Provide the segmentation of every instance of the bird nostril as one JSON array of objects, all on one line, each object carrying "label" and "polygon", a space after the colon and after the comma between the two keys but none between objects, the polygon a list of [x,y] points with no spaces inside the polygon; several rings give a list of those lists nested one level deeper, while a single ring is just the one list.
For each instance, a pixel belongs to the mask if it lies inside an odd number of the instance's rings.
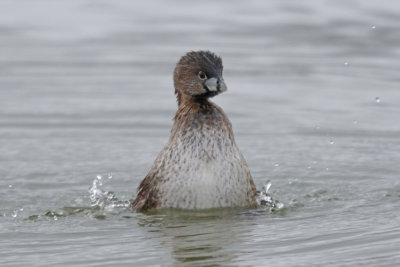
[{"label": "bird nostril", "polygon": [[218,77],[217,82],[217,90],[219,93],[221,88],[220,84],[220,80]]}]

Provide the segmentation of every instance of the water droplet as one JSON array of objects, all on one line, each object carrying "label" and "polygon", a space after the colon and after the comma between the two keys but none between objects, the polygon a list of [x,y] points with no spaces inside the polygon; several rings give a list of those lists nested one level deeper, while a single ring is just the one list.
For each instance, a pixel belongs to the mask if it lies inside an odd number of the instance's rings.
[{"label": "water droplet", "polygon": [[274,165],[275,167],[279,167],[279,163],[275,163]]},{"label": "water droplet", "polygon": [[347,61],[343,63],[345,66],[348,66],[349,64]]},{"label": "water droplet", "polygon": [[18,210],[14,210],[12,216],[14,218],[16,218],[18,215]]},{"label": "water droplet", "polygon": [[311,169],[311,166],[308,166],[307,169]]},{"label": "water droplet", "polygon": [[10,188],[14,187],[10,184],[10,185],[7,186]]},{"label": "water droplet", "polygon": [[267,181],[265,185],[263,186],[263,190],[265,193],[269,193],[268,192],[271,186],[272,185],[270,181]]},{"label": "water droplet", "polygon": [[380,103],[381,101],[382,100],[378,97],[376,97],[375,100],[376,103]]},{"label": "water droplet", "polygon": [[102,177],[101,175],[97,175],[96,177],[99,181],[100,179],[101,181]]},{"label": "water droplet", "polygon": [[372,28],[370,29],[376,29],[376,26],[374,25],[370,27]]},{"label": "water droplet", "polygon": [[55,216],[53,217],[54,221],[57,221],[59,219],[57,218],[59,217]]},{"label": "water droplet", "polygon": [[336,143],[332,140],[330,140],[330,144],[332,145]]},{"label": "water droplet", "polygon": [[108,179],[112,179],[113,177],[111,173],[108,174]]}]

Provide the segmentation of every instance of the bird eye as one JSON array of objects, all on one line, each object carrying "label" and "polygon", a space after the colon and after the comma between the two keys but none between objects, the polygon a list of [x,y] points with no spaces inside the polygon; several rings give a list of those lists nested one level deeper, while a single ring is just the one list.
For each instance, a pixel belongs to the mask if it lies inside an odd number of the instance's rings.
[{"label": "bird eye", "polygon": [[207,75],[202,71],[201,70],[198,74],[198,77],[202,80],[203,80],[207,79]]}]

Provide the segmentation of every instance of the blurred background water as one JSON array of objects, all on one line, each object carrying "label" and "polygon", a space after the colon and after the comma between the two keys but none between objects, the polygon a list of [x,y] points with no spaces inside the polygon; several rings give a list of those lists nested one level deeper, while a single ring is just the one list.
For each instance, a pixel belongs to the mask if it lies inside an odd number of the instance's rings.
[{"label": "blurred background water", "polygon": [[[0,7],[0,266],[102,266],[264,266],[341,265],[396,266],[400,264],[400,119],[400,59],[400,5],[398,1],[211,1],[52,1],[2,0]],[[225,110],[232,122],[237,142],[247,160],[259,189],[268,178],[272,183],[271,194],[286,206],[280,210],[228,210],[189,212],[178,211],[137,214],[124,208],[168,138],[176,103],[173,93],[172,74],[175,63],[185,52],[200,49],[212,50],[223,58],[228,92],[213,99]]]}]

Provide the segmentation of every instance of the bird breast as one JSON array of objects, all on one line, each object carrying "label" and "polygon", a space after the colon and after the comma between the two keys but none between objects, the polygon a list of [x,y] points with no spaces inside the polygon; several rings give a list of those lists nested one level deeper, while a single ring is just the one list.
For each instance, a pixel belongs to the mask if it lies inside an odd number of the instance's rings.
[{"label": "bird breast", "polygon": [[196,127],[185,128],[178,132],[176,132],[174,137],[167,146],[165,150],[165,165],[164,181],[160,186],[160,192],[163,197],[161,207],[173,207],[189,209],[209,208],[229,206],[242,205],[246,201],[247,175],[247,165],[244,161],[233,139],[231,132],[230,126],[221,122],[220,127],[215,127],[205,124],[197,123]]}]

